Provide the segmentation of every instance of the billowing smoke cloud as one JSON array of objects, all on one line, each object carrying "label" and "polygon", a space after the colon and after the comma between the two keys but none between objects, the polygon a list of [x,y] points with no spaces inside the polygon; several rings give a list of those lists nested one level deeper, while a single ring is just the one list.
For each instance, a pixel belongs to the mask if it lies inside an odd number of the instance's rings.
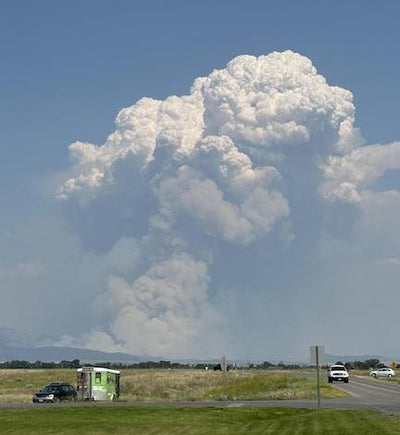
[{"label": "billowing smoke cloud", "polygon": [[[295,288],[289,282],[276,284],[285,273],[280,268],[302,269],[305,256],[298,252],[317,252],[323,240],[333,246],[336,227],[324,217],[341,204],[341,217],[350,216],[346,226],[354,225],[354,210],[374,201],[384,200],[388,207],[398,201],[398,192],[381,192],[371,187],[387,170],[400,168],[400,144],[363,146],[360,133],[354,126],[354,108],[351,92],[328,84],[306,57],[289,51],[257,57],[240,56],[232,60],[225,69],[213,71],[209,76],[196,79],[188,96],[172,96],[163,101],[144,98],[131,107],[121,110],[116,119],[116,129],[101,146],[79,142],[73,143],[69,149],[73,164],[70,175],[57,192],[74,228],[91,225],[98,230],[84,236],[86,249],[105,251],[108,258],[118,258],[109,274],[108,289],[97,298],[103,310],[103,322],[83,336],[84,344],[97,348],[167,356],[207,356],[247,348],[236,343],[243,337],[231,333],[235,328],[229,325],[228,313],[239,321],[241,310],[254,310],[257,302],[243,307],[243,294],[249,300],[279,304],[281,297],[290,301],[292,295],[284,290],[279,294],[278,287]],[[115,254],[127,242],[136,249],[127,256]],[[108,240],[100,249],[96,242],[106,231]],[[272,266],[260,266],[260,251]],[[288,305],[286,314],[297,321],[295,310]],[[265,310],[273,317],[273,307]],[[133,256],[131,267],[125,261]]]},{"label": "billowing smoke cloud", "polygon": [[343,156],[330,156],[326,163],[321,166],[324,173],[326,180],[321,187],[321,192],[324,197],[328,199],[360,203],[367,201],[369,196],[367,189],[370,186],[378,179],[384,175],[386,171],[400,169],[400,143],[396,142],[385,146],[377,145],[373,145],[361,147]]}]

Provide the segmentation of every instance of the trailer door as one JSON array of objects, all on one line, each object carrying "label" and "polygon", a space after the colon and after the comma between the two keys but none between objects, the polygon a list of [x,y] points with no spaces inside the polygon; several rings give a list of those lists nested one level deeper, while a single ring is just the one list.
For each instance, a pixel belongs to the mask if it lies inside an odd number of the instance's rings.
[{"label": "trailer door", "polygon": [[91,383],[92,385],[91,379],[92,371],[86,371],[83,369],[82,371],[78,371],[77,374],[77,400],[81,400],[82,401],[87,400],[91,400],[92,398],[92,390]]}]

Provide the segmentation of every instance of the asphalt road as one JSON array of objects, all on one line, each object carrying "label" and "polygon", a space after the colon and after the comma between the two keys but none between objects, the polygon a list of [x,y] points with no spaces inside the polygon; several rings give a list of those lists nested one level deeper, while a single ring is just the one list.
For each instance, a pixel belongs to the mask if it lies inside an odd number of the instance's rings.
[{"label": "asphalt road", "polygon": [[[351,397],[344,400],[344,405],[350,404],[350,407],[354,409],[363,409],[361,408],[373,409],[395,414],[400,414],[400,385],[392,381],[385,379],[376,379],[359,376],[351,376],[348,384],[335,384],[335,386],[352,395]],[[331,407],[328,402],[337,402],[335,401],[323,401],[324,405]]]},{"label": "asphalt road", "polygon": [[[386,380],[379,380],[358,376],[351,376],[348,384],[338,383],[332,385],[350,394],[350,397],[339,399],[321,399],[321,408],[351,409],[366,409],[375,410],[394,415],[400,415],[400,385],[394,383]],[[0,409],[19,409],[53,407],[73,407],[96,406],[153,406],[176,407],[203,407],[224,408],[247,407],[283,407],[306,408],[318,408],[317,399],[314,400],[288,400],[248,401],[237,401],[187,402],[83,402],[52,404],[14,404],[6,403],[0,404]],[[321,384],[327,381],[323,378]]]}]

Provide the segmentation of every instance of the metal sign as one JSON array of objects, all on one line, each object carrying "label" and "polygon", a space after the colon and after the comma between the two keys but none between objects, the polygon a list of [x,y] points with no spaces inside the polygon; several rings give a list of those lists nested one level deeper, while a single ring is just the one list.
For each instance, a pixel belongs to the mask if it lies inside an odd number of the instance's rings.
[{"label": "metal sign", "polygon": [[316,346],[310,346],[310,353],[311,363],[317,365],[322,365],[326,363],[325,351],[324,346],[318,345]]}]

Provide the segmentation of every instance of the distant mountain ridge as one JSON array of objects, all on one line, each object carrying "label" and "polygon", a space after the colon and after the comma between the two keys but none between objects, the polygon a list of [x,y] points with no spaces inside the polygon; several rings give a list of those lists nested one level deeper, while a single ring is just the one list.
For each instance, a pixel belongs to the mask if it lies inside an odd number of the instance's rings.
[{"label": "distant mountain ridge", "polygon": [[37,347],[21,347],[2,345],[0,343],[0,361],[21,360],[32,362],[38,361],[47,362],[58,362],[63,360],[70,361],[77,359],[85,363],[108,362],[133,363],[151,360],[155,360],[150,357],[146,358],[132,355],[126,353],[116,352],[111,353],[88,349],[64,347],[53,346]]},{"label": "distant mountain ridge", "polygon": [[63,360],[70,361],[77,359],[85,363],[108,362],[133,363],[147,361],[158,361],[164,359],[162,358],[148,356],[137,356],[121,352],[106,352],[97,350],[71,347],[65,346],[57,346],[56,341],[53,337],[21,332],[14,329],[8,328],[0,327],[0,361],[21,360],[32,362],[38,361],[47,362],[58,362]]}]

